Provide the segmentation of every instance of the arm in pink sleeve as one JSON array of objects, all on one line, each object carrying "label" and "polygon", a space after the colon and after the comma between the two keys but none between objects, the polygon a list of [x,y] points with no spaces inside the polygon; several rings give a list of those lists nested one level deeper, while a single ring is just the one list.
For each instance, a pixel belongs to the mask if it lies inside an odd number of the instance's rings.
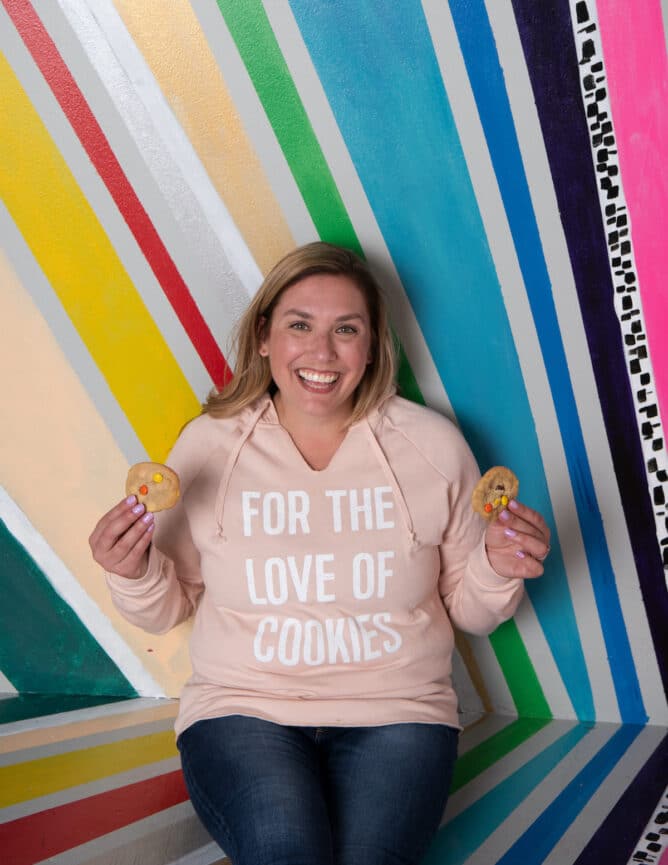
[{"label": "arm in pink sleeve", "polygon": [[176,471],[180,478],[181,496],[174,508],[156,514],[154,535],[149,552],[149,562],[146,574],[136,581],[108,573],[106,577],[114,605],[127,620],[150,633],[163,633],[189,618],[194,612],[203,589],[200,567],[200,555],[193,542],[184,503],[188,487],[199,470],[202,448],[198,446],[190,425],[179,438],[167,460],[168,465]]},{"label": "arm in pink sleeve", "polygon": [[441,570],[439,580],[439,590],[451,621],[460,630],[479,635],[488,634],[500,624],[513,616],[522,598],[524,587],[522,580],[505,578],[496,573],[487,559],[484,538],[486,524],[471,508],[471,494],[479,475],[478,467],[468,447],[465,443],[460,456],[460,475],[450,483],[447,507],[449,511],[448,520],[440,550]]}]

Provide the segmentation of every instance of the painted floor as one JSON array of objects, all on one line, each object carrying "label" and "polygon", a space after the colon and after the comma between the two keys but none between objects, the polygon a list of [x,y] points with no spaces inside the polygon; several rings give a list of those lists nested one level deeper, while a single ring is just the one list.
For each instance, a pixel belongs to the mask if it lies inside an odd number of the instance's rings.
[{"label": "painted floor", "polygon": [[[424,865],[611,865],[633,863],[668,865],[668,738],[665,727],[594,724],[488,716],[462,733],[457,771],[444,822]],[[172,729],[177,701],[138,699],[76,708],[32,718],[26,699],[12,708],[10,698],[0,701],[0,853],[2,865],[135,865],[221,865],[228,862],[200,825],[191,808],[182,779]],[[39,700],[32,702],[33,712],[39,712]]]}]

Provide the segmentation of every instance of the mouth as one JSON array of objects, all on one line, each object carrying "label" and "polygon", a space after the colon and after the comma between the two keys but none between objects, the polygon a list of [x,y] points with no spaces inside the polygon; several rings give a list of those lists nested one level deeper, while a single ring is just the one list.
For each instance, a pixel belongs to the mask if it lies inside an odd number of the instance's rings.
[{"label": "mouth", "polygon": [[340,377],[340,373],[336,372],[320,372],[315,370],[305,369],[298,369],[297,374],[303,385],[312,390],[325,391],[332,389]]}]

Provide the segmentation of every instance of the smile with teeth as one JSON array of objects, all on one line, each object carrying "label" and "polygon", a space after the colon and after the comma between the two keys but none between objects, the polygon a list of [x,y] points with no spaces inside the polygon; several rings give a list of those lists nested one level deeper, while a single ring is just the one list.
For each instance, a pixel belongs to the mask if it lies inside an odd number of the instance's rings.
[{"label": "smile with teeth", "polygon": [[332,384],[338,380],[340,374],[335,372],[318,372],[311,370],[299,369],[298,372],[299,377],[305,381],[310,383],[321,384]]}]

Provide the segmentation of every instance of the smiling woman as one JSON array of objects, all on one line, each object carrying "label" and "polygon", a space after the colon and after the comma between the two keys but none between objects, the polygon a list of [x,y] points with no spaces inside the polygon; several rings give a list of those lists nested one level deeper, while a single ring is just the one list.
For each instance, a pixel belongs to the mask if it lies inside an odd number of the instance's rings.
[{"label": "smiling woman", "polygon": [[170,511],[146,515],[131,495],[102,518],[90,539],[95,558],[106,568],[114,602],[127,619],[150,632],[163,632],[194,614],[191,648],[193,675],[183,691],[176,728],[184,773],[195,810],[236,865],[266,865],[279,861],[312,865],[350,865],[358,863],[416,865],[439,825],[447,797],[456,753],[458,714],[452,679],[453,627],[483,635],[513,615],[522,597],[523,580],[541,575],[550,535],[542,516],[513,500],[489,526],[470,508],[471,493],[480,475],[471,451],[456,426],[427,408],[410,403],[394,394],[395,353],[380,290],[361,258],[339,247],[316,242],[289,254],[270,272],[239,325],[236,378],[209,398],[203,414],[185,427],[168,460],[181,479],[182,497]]}]

